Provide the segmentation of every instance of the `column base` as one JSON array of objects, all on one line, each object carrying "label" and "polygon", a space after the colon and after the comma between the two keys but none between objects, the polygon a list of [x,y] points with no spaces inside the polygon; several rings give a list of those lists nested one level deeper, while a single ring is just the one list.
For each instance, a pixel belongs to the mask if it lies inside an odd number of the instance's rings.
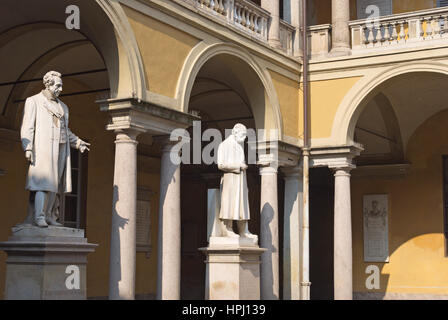
[{"label": "column base", "polygon": [[[244,246],[234,242],[239,239],[222,238],[221,244],[211,243],[209,247],[199,249],[207,256],[206,265],[207,263],[206,290],[205,296],[206,300],[260,300],[260,255],[267,250],[258,247],[258,245],[250,245],[247,241]],[[245,238],[240,239],[246,242]]]},{"label": "column base", "polygon": [[276,49],[282,49],[282,44],[280,40],[278,39],[269,39],[268,42],[270,46]]},{"label": "column base", "polygon": [[89,244],[84,236],[84,230],[50,226],[46,229],[30,225],[19,225],[12,229],[13,235],[5,242],[0,242],[0,250],[7,252],[6,269],[5,300],[79,300],[86,299],[86,276],[87,254],[94,251],[96,244]]},{"label": "column base", "polygon": [[335,57],[350,56],[351,54],[351,48],[347,47],[338,47],[331,49],[331,50],[328,55],[331,57]]}]

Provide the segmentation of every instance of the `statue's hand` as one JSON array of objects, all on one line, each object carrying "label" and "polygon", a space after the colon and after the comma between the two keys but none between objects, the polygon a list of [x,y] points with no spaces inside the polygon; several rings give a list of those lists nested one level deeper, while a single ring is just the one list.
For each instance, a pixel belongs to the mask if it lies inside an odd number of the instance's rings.
[{"label": "statue's hand", "polygon": [[79,147],[80,152],[83,153],[87,150],[88,151],[90,151],[89,146],[92,144],[82,141]]},{"label": "statue's hand", "polygon": [[248,165],[244,164],[241,166],[241,171],[246,171],[248,169]]},{"label": "statue's hand", "polygon": [[27,160],[31,163],[35,162],[34,161],[34,159],[33,152],[31,150],[27,150],[25,153],[25,156]]}]

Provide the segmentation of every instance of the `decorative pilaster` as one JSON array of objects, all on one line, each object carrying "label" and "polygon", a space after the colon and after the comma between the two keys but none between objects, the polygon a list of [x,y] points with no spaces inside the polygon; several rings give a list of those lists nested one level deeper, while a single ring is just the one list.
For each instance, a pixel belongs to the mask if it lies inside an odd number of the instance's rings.
[{"label": "decorative pilaster", "polygon": [[167,138],[158,139],[162,146],[159,211],[158,244],[158,262],[157,285],[157,300],[180,300],[181,271],[181,220],[180,185],[180,165],[173,162],[172,159],[178,155],[179,150],[174,147],[177,142],[171,141]]},{"label": "decorative pilaster", "polygon": [[136,217],[137,195],[137,143],[136,138],[142,132],[132,129],[116,130],[116,142],[113,196],[113,204],[111,238],[110,270],[109,279],[109,299],[114,300],[131,300],[135,298],[136,247]]}]

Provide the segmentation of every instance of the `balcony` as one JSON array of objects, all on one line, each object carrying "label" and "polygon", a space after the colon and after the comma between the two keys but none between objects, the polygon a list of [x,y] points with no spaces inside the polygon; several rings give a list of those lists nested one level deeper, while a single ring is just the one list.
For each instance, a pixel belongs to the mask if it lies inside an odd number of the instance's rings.
[{"label": "balcony", "polygon": [[[358,56],[372,53],[406,51],[406,50],[439,46],[448,45],[448,7],[443,7],[434,9],[410,12],[411,13],[398,14],[381,17],[375,20],[357,20],[349,22],[351,37],[352,55]],[[312,59],[321,59],[328,55],[331,48],[331,24],[313,26],[309,28],[309,44],[310,48],[309,53]]]},{"label": "balcony", "polygon": [[[197,10],[207,15],[213,19],[218,19],[227,23],[229,27],[240,31],[248,37],[262,42],[268,44],[269,22],[271,18],[270,13],[252,2],[247,0],[182,0]],[[293,56],[295,54],[294,47],[296,28],[281,19],[279,28],[280,34],[281,49],[285,54]]]}]

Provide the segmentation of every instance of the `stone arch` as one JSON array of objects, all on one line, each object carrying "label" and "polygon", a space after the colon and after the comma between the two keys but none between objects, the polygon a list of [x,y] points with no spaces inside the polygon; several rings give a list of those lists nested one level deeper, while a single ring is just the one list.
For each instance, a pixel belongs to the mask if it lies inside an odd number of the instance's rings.
[{"label": "stone arch", "polygon": [[[121,76],[119,81],[120,83],[117,95],[124,93],[120,86],[124,81],[129,88],[130,87],[133,96],[138,99],[145,100],[146,98],[146,82],[144,66],[136,39],[131,26],[123,9],[118,1],[108,0],[95,0],[98,4],[107,15],[114,27],[119,41],[119,50],[123,53],[126,58],[125,69],[126,69],[125,74],[128,78]],[[120,62],[120,70],[121,66],[123,62]]]},{"label": "stone arch", "polygon": [[[93,1],[79,0],[74,0],[70,3],[63,1],[53,4],[48,1],[40,1],[41,10],[32,7],[34,3],[29,6],[21,7],[22,11],[32,11],[34,15],[15,15],[4,20],[0,25],[0,36],[10,40],[15,35],[21,34],[40,27],[64,30],[81,34],[92,43],[102,57],[110,75],[111,98],[126,97],[131,96],[140,99],[146,99],[146,81],[144,67],[135,36],[123,9],[118,1],[110,0],[97,0]],[[69,4],[80,6],[81,30],[69,30],[65,29],[65,20],[68,16],[65,12],[65,7]],[[13,10],[15,4],[11,1],[4,1],[0,6],[4,6],[6,16],[9,10]]]},{"label": "stone arch", "polygon": [[[261,115],[260,112],[256,106],[252,106],[252,110],[256,123],[257,128],[262,129],[274,129],[278,130],[278,137],[282,140],[283,130],[282,118],[279,104],[277,94],[268,71],[262,68],[247,51],[235,45],[221,43],[209,45],[202,41],[194,48],[185,62],[177,87],[176,94],[176,98],[179,102],[181,111],[188,112],[189,108],[189,101],[194,82],[201,68],[208,62],[215,57],[222,55],[230,56],[238,59],[246,64],[256,75],[263,87],[266,99],[264,108],[265,114]],[[264,119],[264,123],[261,123],[260,119]]]},{"label": "stone arch", "polygon": [[407,74],[419,72],[430,73],[434,73],[448,75],[448,65],[441,63],[417,63],[408,63],[398,66],[394,66],[387,69],[378,70],[367,75],[356,83],[346,95],[339,106],[333,123],[331,140],[333,144],[340,145],[354,144],[354,135],[356,124],[362,112],[370,99],[376,95],[382,84],[396,77]]}]

